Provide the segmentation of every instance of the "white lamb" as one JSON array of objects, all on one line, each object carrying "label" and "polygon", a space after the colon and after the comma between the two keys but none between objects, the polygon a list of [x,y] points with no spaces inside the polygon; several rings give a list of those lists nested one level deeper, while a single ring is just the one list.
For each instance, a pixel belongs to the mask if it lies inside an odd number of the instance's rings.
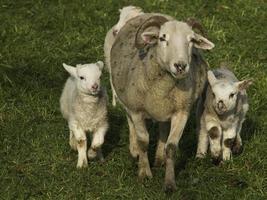
[{"label": "white lamb", "polygon": [[112,46],[115,40],[116,36],[122,27],[131,19],[137,16],[144,14],[141,8],[133,6],[129,6],[125,7],[121,8],[123,9],[119,9],[120,14],[120,18],[117,24],[112,27],[107,33],[105,39],[104,47],[105,63],[107,67],[110,74],[110,83],[112,91],[112,105],[115,106],[116,106],[116,94],[113,88],[112,80],[111,76],[110,59],[110,54]]},{"label": "white lamb", "polygon": [[78,157],[77,168],[87,167],[88,163],[86,154],[87,148],[87,141],[86,132],[88,131],[92,133],[92,141],[91,146],[88,151],[88,158],[91,159],[97,157],[101,160],[103,160],[101,149],[101,147],[104,142],[104,138],[108,128],[107,111],[107,95],[105,89],[100,86],[100,79],[104,65],[102,61],[98,61],[97,63],[80,65],[74,67],[64,64],[63,65],[66,70],[71,76],[67,80],[60,99],[60,106],[63,117],[68,121],[69,129],[70,130],[69,143],[74,150],[78,150]]},{"label": "white lamb", "polygon": [[198,106],[198,120],[200,120],[198,124],[199,138],[197,152],[197,157],[205,157],[209,143],[211,154],[215,161],[220,161],[220,159],[227,160],[231,159],[232,153],[240,153],[242,145],[242,141],[240,135],[242,125],[249,107],[247,100],[246,88],[253,83],[251,80],[247,80],[239,81],[232,72],[225,68],[221,68],[212,71],[208,71],[208,85]]}]

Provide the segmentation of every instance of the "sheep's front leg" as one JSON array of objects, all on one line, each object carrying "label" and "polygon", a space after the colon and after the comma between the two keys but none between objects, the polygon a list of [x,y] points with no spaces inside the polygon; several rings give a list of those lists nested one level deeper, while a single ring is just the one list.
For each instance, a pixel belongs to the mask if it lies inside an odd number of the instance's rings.
[{"label": "sheep's front leg", "polygon": [[130,152],[133,158],[137,158],[139,154],[139,151],[137,142],[137,138],[136,131],[132,122],[130,118],[131,117],[127,115],[127,119],[129,127],[129,146]]},{"label": "sheep's front leg", "polygon": [[165,191],[172,191],[176,190],[175,175],[174,169],[175,161],[174,162],[176,150],[178,143],[181,137],[187,121],[189,113],[185,111],[181,111],[173,116],[171,119],[171,127],[170,134],[169,134],[165,148],[166,154],[166,166],[165,179],[165,183],[164,188],[165,186]]},{"label": "sheep's front leg", "polygon": [[165,156],[166,158],[165,151],[165,146],[168,136],[168,135],[170,131],[170,123],[168,122],[160,122],[159,125],[159,137],[156,152],[154,165],[155,167],[159,167],[163,165],[164,165],[165,161]]},{"label": "sheep's front leg", "polygon": [[108,128],[108,126],[107,124],[97,129],[95,133],[93,133],[93,137],[90,149],[88,151],[88,158],[91,160],[97,157],[101,160],[99,161],[103,161],[104,159],[103,157],[101,148],[104,142],[104,138]]},{"label": "sheep's front leg", "polygon": [[143,118],[142,114],[131,113],[130,116],[131,119],[133,123],[134,127],[136,131],[137,141],[139,152],[138,171],[138,175],[140,179],[144,179],[146,177],[150,178],[153,176],[152,175],[149,163],[147,149],[149,142],[149,135],[147,131],[145,123],[145,119]]},{"label": "sheep's front leg", "polygon": [[231,158],[232,154],[231,149],[234,143],[236,135],[236,129],[233,127],[230,128],[224,131],[223,135],[222,150],[223,150],[222,155],[224,161],[232,159]]},{"label": "sheep's front leg", "polygon": [[84,132],[75,120],[70,120],[69,122],[69,126],[70,130],[73,134],[77,142],[78,157],[77,168],[87,167],[88,165],[88,163],[86,154],[87,146],[87,140],[85,130]]}]

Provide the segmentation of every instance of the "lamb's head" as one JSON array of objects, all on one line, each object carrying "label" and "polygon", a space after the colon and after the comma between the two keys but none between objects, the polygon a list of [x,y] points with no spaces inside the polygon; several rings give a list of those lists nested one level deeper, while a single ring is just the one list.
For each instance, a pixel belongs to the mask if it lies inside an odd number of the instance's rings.
[{"label": "lamb's head", "polygon": [[100,89],[100,79],[102,72],[102,71],[104,65],[102,61],[98,61],[97,63],[85,64],[79,64],[74,67],[63,63],[64,68],[68,71],[71,76],[76,79],[76,86],[78,91],[84,94],[96,95],[99,93]]},{"label": "lamb's head", "polygon": [[[136,43],[137,49],[142,43],[145,45],[155,46],[157,54],[156,56],[160,65],[170,72],[174,78],[179,79],[184,77],[188,74],[190,67],[191,57],[193,47],[201,49],[212,49],[214,46],[214,44],[204,37],[194,32],[191,27],[187,23],[181,22],[175,20],[171,21],[164,20],[164,17],[160,16],[156,16],[147,21],[140,30],[143,33],[137,33],[136,39]],[[141,39],[138,38],[141,37]]]},{"label": "lamb's head", "polygon": [[119,9],[120,15],[120,17],[118,23],[114,26],[113,31],[113,35],[115,36],[126,23],[128,21],[133,18],[138,16],[139,15],[143,14],[143,12],[141,8],[133,6],[129,6],[125,7],[121,8],[123,9]]},{"label": "lamb's head", "polygon": [[247,89],[249,85],[253,84],[252,83],[252,80],[245,80],[236,82],[232,82],[227,80],[221,79],[221,80],[216,78],[216,77],[212,71],[208,71],[208,81],[211,88],[212,94],[212,103],[213,107],[218,115],[222,115],[226,113],[235,109],[237,102],[238,94],[243,90]]}]

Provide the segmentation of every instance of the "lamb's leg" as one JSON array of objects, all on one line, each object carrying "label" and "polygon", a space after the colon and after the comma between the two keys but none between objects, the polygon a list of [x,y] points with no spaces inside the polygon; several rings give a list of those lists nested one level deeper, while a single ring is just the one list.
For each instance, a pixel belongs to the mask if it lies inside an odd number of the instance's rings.
[{"label": "lamb's leg", "polygon": [[139,154],[139,151],[137,142],[137,138],[135,129],[133,124],[129,116],[127,114],[127,119],[129,127],[129,146],[130,152],[133,158],[137,158]]},{"label": "lamb's leg", "polygon": [[188,118],[189,113],[185,111],[181,111],[174,115],[171,119],[171,128],[170,133],[168,137],[165,149],[166,153],[166,166],[165,179],[165,183],[164,188],[165,186],[165,191],[172,191],[176,190],[175,175],[174,169],[175,161],[174,163],[176,150],[178,143],[181,137]]},{"label": "lamb's leg", "polygon": [[136,131],[137,141],[139,152],[138,171],[138,175],[140,179],[144,179],[146,177],[151,178],[152,176],[148,158],[147,149],[149,142],[149,135],[147,131],[145,123],[145,119],[143,118],[142,114],[134,113],[130,113],[130,116],[131,118]]},{"label": "lamb's leg", "polygon": [[240,154],[242,151],[243,150],[242,145],[242,140],[240,134],[242,127],[242,122],[238,124],[236,136],[234,143],[232,147],[232,153],[236,155]]},{"label": "lamb's leg", "polygon": [[154,166],[156,167],[160,167],[160,166],[164,165],[165,161],[165,156],[166,158],[165,151],[165,146],[168,136],[168,135],[170,131],[170,123],[168,122],[160,122],[159,125],[159,138],[157,147],[156,151],[155,160]]},{"label": "lamb's leg", "polygon": [[206,155],[208,147],[209,142],[208,139],[208,135],[206,129],[203,127],[202,127],[199,132],[198,135],[198,141],[197,152],[196,157],[199,158],[204,158]]},{"label": "lamb's leg", "polygon": [[87,144],[87,140],[85,131],[82,130],[79,126],[77,122],[73,120],[70,120],[69,123],[69,127],[71,131],[72,131],[75,138],[77,142],[78,157],[77,168],[87,167],[88,166],[87,155],[86,157]]},{"label": "lamb's leg", "polygon": [[75,138],[72,130],[70,130],[69,135],[69,144],[73,150],[77,151],[77,142]]},{"label": "lamb's leg", "polygon": [[236,130],[233,126],[232,128],[228,128],[230,129],[224,131],[223,136],[222,149],[223,153],[222,151],[222,156],[224,161],[226,160],[230,160],[232,155],[230,154],[232,154],[231,149],[234,143],[234,142],[236,135]]},{"label": "lamb's leg", "polygon": [[221,155],[222,149],[221,145],[222,131],[220,126],[216,123],[209,123],[208,125],[207,123],[208,130],[208,134],[210,146],[210,149],[211,155],[215,164],[219,164],[221,161]]},{"label": "lamb's leg", "polygon": [[200,125],[198,126],[201,126],[197,128],[198,136],[198,141],[197,152],[196,157],[198,158],[202,158],[206,156],[204,155],[206,155],[209,143],[208,138],[208,134],[207,132],[205,123],[201,120],[201,123],[199,123]]},{"label": "lamb's leg", "polygon": [[102,153],[101,148],[104,142],[104,138],[108,128],[108,125],[105,125],[101,127],[97,129],[97,130],[94,134],[93,132],[93,137],[90,149],[88,151],[88,158],[91,160],[97,157],[102,161],[104,160]]}]

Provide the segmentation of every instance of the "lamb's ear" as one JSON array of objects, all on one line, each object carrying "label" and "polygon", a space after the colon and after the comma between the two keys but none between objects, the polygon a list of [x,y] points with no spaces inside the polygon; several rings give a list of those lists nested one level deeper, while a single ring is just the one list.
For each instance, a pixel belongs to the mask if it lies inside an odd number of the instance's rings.
[{"label": "lamb's ear", "polygon": [[121,13],[122,9],[119,9],[119,13]]},{"label": "lamb's ear", "polygon": [[237,82],[236,84],[239,91],[244,90],[245,90],[253,83],[252,79],[247,79],[249,80],[245,80]]},{"label": "lamb's ear", "polygon": [[194,33],[194,35],[190,37],[190,40],[193,42],[194,46],[195,47],[201,49],[209,50],[215,47],[215,45],[210,41],[204,37],[196,33]]},{"label": "lamb's ear", "polygon": [[216,83],[217,79],[214,74],[210,69],[207,73],[208,75],[208,80],[210,85],[214,85]]},{"label": "lamb's ear", "polygon": [[76,77],[77,77],[77,71],[75,67],[68,65],[64,63],[63,62],[63,66],[65,69],[71,76]]},{"label": "lamb's ear", "polygon": [[104,67],[104,63],[101,61],[99,61],[95,64],[98,66],[101,71],[102,71],[103,67]]}]

